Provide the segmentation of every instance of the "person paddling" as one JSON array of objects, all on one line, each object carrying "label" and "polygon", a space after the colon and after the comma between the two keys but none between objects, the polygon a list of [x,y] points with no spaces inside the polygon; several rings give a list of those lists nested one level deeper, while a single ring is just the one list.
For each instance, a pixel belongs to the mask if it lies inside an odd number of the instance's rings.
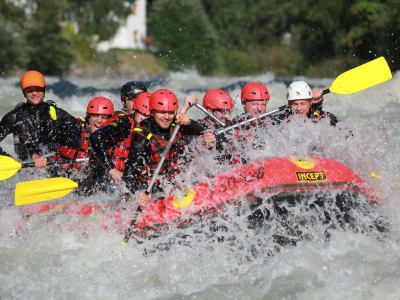
[{"label": "person paddling", "polygon": [[[234,106],[232,98],[228,93],[222,90],[218,89],[213,89],[206,92],[203,98],[203,107],[205,108],[217,118],[228,126],[232,124],[230,119],[232,110]],[[221,125],[212,119],[208,115],[204,118],[199,120],[206,128],[210,128],[217,129],[222,127]]]},{"label": "person paddling", "polygon": [[135,82],[129,82],[122,87],[121,92],[121,101],[124,106],[124,111],[113,117],[99,130],[94,133],[90,138],[95,157],[101,162],[115,183],[121,183],[123,174],[130,149],[134,128],[142,121],[150,116],[149,101],[151,93],[146,91],[144,86]]},{"label": "person paddling", "polygon": [[[160,89],[151,94],[150,100],[150,107],[151,117],[141,122],[139,126],[135,128],[135,133],[133,137],[130,151],[123,177],[127,187],[131,193],[140,192],[139,197],[140,201],[147,202],[150,198],[152,194],[146,195],[144,191],[153,175],[161,155],[169,140],[176,124],[181,125],[177,135],[166,157],[165,162],[160,171],[160,176],[170,182],[174,179],[177,174],[181,172],[184,162],[188,159],[185,151],[185,147],[190,141],[192,136],[199,136],[203,134],[204,128],[200,123],[192,120],[184,113],[176,114],[178,108],[178,100],[175,94],[171,91],[167,89]],[[208,130],[208,134],[211,138],[204,137],[207,143],[211,143],[216,140],[212,133],[212,130]],[[157,181],[153,187],[152,192],[163,190]]]},{"label": "person paddling", "polygon": [[[21,88],[26,101],[4,116],[0,122],[0,142],[9,134],[13,133],[17,155],[20,160],[24,160],[31,158],[34,163],[36,168],[45,168],[47,165],[47,158],[42,156],[50,152],[55,152],[58,146],[67,146],[75,149],[79,148],[81,143],[80,134],[81,130],[80,125],[76,119],[65,111],[51,103],[44,102],[46,83],[42,73],[32,70],[26,72],[21,79]],[[0,148],[0,155],[10,155],[4,151]]]},{"label": "person paddling", "polygon": [[[91,134],[103,126],[114,114],[114,106],[111,100],[105,97],[95,97],[89,101],[86,110],[86,117],[82,117],[77,119],[81,127],[81,131],[80,135],[81,141],[81,145],[79,149],[70,148],[66,146],[60,147],[57,151],[55,158],[57,160],[70,160],[82,158],[88,158],[92,150],[89,138]],[[82,169],[82,164],[75,164],[69,163],[67,164],[61,164],[60,167],[65,170],[75,169],[79,171]]]},{"label": "person paddling", "polygon": [[289,85],[287,95],[288,105],[286,109],[281,113],[273,117],[278,123],[283,120],[287,119],[294,114],[298,114],[313,120],[313,122],[319,122],[321,119],[328,118],[332,126],[336,126],[338,120],[334,114],[330,113],[322,110],[323,93],[323,89],[315,89],[311,90],[310,86],[306,82],[302,81],[294,81]]},{"label": "person paddling", "polygon": [[268,102],[270,98],[269,92],[266,86],[258,82],[250,82],[243,87],[241,91],[241,100],[244,110],[244,114],[238,116],[238,117],[234,118],[233,123],[238,123],[247,119],[255,117],[260,114],[262,114],[266,112]]}]

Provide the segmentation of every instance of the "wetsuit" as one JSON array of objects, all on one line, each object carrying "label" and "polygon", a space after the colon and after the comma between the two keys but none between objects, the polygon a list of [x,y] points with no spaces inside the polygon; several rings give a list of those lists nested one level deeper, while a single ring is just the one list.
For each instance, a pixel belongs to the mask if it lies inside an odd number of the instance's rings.
[{"label": "wetsuit", "polygon": [[[135,133],[132,139],[131,150],[127,162],[123,178],[129,190],[133,193],[137,191],[146,189],[157,165],[163,150],[169,140],[173,130],[173,126],[167,129],[161,128],[155,121],[153,116],[140,122],[140,127],[135,128]],[[160,171],[160,176],[165,176],[168,181],[173,180],[174,175],[180,172],[182,164],[191,155],[185,155],[185,146],[189,143],[193,136],[198,136],[203,133],[204,127],[198,122],[192,120],[189,126],[181,126],[177,137],[171,147],[164,164]],[[153,192],[162,190],[156,183],[151,191]]]},{"label": "wetsuit", "polygon": [[[20,104],[13,110],[5,115],[0,122],[0,142],[8,135],[13,133],[14,137],[14,142],[18,158],[21,160],[25,160],[29,158],[34,154],[42,155],[56,150],[59,145],[79,149],[81,144],[81,130],[79,122],[65,111],[45,102],[43,102],[35,107],[27,103]],[[0,155],[10,155],[4,151],[0,148]]]},{"label": "wetsuit", "polygon": [[[335,126],[339,122],[338,121],[337,117],[333,114],[322,110],[322,105],[317,105],[319,106],[311,106],[310,110],[307,114],[307,118],[311,119],[312,121],[316,123],[320,121],[321,119],[328,118],[330,122],[331,126]],[[287,107],[280,113],[273,116],[274,123],[278,124],[287,119],[292,115],[294,114],[294,113],[289,105],[287,105]]]},{"label": "wetsuit", "polygon": [[101,128],[90,135],[90,140],[96,159],[101,162],[104,168],[108,171],[117,168],[122,172],[124,171],[127,158],[129,154],[133,132],[133,128],[137,125],[132,115],[128,115],[124,113],[120,113],[120,114],[111,119]]}]

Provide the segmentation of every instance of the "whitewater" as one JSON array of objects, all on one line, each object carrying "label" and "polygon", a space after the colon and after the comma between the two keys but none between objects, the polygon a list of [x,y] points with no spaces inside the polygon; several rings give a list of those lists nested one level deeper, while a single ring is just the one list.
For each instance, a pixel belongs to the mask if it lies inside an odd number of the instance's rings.
[{"label": "whitewater", "polygon": [[[86,218],[53,213],[31,216],[20,231],[15,231],[24,213],[13,205],[13,194],[16,182],[47,177],[43,170],[32,174],[30,170],[24,170],[10,179],[0,182],[0,299],[400,299],[400,158],[399,154],[400,134],[400,73],[396,72],[390,81],[352,95],[329,94],[325,96],[324,109],[334,114],[341,120],[339,129],[322,123],[320,127],[296,117],[286,128],[257,133],[264,146],[263,150],[249,148],[246,155],[249,159],[295,155],[306,156],[314,145],[318,145],[318,155],[336,160],[346,165],[367,182],[385,202],[379,209],[379,213],[389,223],[387,232],[372,231],[365,233],[343,230],[332,231],[329,241],[323,237],[321,223],[309,231],[314,237],[277,250],[270,246],[270,232],[249,230],[245,223],[246,217],[236,215],[228,209],[217,221],[226,229],[216,233],[199,224],[185,230],[175,229],[160,238],[137,244],[132,240],[125,246],[121,245],[122,234],[115,229],[105,231],[100,224],[103,216],[99,214]],[[192,71],[172,73],[166,78],[149,78],[150,92],[162,87],[175,91],[182,105],[185,95],[192,93],[202,99],[205,91],[214,88],[225,88],[235,100],[234,116],[243,112],[240,101],[240,87],[244,82],[259,81],[267,86],[271,97],[267,111],[286,104],[286,89],[291,80],[305,80],[313,87],[328,88],[334,79],[330,78],[319,79],[307,78],[280,79],[269,73],[245,77],[203,77]],[[57,105],[77,117],[84,116],[87,102],[97,95],[112,99],[116,109],[120,109],[119,90],[124,83],[135,78],[109,78],[105,73],[104,78],[46,77],[47,85],[46,98],[56,101]],[[177,180],[182,185],[203,179],[206,172],[217,174],[225,168],[212,163],[212,153],[202,153]],[[0,117],[11,110],[18,102],[24,101],[17,76],[0,80]],[[72,193],[65,200],[88,203],[111,204],[118,201],[116,194],[99,193],[87,198],[80,198]],[[0,143],[6,151],[13,154],[12,135]],[[204,116],[194,106],[188,113],[193,120]],[[383,176],[378,180],[369,175],[372,171]],[[369,223],[360,214],[360,224]],[[183,234],[189,238],[179,239]],[[347,138],[350,131],[353,138]],[[65,199],[57,200],[61,204]]]}]

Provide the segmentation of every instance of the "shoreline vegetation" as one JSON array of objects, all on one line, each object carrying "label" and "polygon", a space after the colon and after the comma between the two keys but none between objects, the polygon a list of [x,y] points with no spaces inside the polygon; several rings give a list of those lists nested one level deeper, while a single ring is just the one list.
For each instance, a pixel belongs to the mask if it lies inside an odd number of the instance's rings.
[{"label": "shoreline vegetation", "polygon": [[0,76],[5,77],[20,74],[22,70],[35,69],[48,76],[66,76],[70,75],[85,76],[134,76],[139,79],[154,76],[165,76],[171,71],[196,69],[200,75],[241,76],[272,72],[278,77],[306,76],[315,78],[330,77],[380,56],[386,57],[392,71],[400,70],[400,59],[398,55],[400,44],[400,6],[397,0],[383,0],[371,1],[357,0],[305,1],[289,0],[284,2],[275,0],[147,0],[147,37],[140,37],[149,41],[148,45],[153,51],[112,49],[107,52],[96,51],[98,42],[110,40],[132,11],[126,0],[90,0],[86,1],[70,0],[57,1],[39,0],[17,2],[0,0],[0,45],[6,45],[0,48]]}]

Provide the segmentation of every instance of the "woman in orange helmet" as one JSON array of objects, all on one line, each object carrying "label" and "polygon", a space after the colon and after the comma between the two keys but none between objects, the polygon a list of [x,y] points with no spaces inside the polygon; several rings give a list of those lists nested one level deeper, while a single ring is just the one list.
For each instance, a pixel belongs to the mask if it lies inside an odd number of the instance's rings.
[{"label": "woman in orange helmet", "polygon": [[[36,168],[45,168],[47,164],[47,158],[41,156],[42,155],[56,150],[58,146],[67,146],[73,148],[80,148],[80,125],[76,119],[63,110],[50,103],[44,102],[46,83],[42,74],[37,71],[28,71],[21,77],[21,88],[27,102],[20,104],[13,110],[5,115],[0,122],[0,142],[8,135],[13,133],[17,157],[21,160],[32,159]],[[4,151],[0,148],[0,155],[10,155]]]}]

